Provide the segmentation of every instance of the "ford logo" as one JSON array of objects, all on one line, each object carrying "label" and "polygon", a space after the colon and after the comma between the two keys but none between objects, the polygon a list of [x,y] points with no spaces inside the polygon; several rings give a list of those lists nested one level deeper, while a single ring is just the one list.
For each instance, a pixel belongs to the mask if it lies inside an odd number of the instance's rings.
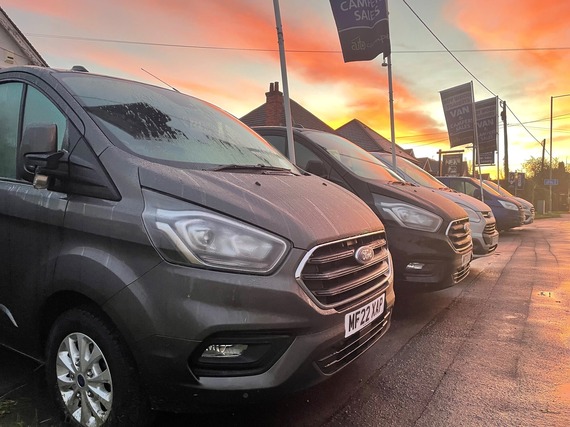
[{"label": "ford logo", "polygon": [[360,264],[366,264],[371,261],[374,257],[374,250],[372,247],[368,246],[364,246],[357,249],[354,256],[356,261]]}]

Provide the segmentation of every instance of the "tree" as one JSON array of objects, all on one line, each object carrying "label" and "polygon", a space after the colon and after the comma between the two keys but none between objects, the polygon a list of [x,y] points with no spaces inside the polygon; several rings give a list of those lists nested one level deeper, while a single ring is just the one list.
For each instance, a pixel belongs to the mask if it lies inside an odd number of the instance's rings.
[{"label": "tree", "polygon": [[[570,175],[570,169],[564,162],[560,162],[557,158],[552,157],[552,172],[550,169],[550,159],[545,159],[543,166],[541,158],[532,157],[521,164],[526,174],[526,183],[523,197],[536,204],[537,200],[548,201],[552,193],[552,210],[568,210]],[[556,184],[551,187],[546,183],[553,179]]]},{"label": "tree", "polygon": [[[531,157],[531,158],[527,160],[522,163],[522,168],[526,173],[526,177],[529,178],[542,177],[543,172],[548,173],[549,172],[550,160],[545,158],[544,165],[542,163],[542,158]],[[558,158],[554,157],[552,159],[553,172],[557,169],[561,169],[567,172],[570,172],[570,168],[562,162],[560,162]]]}]

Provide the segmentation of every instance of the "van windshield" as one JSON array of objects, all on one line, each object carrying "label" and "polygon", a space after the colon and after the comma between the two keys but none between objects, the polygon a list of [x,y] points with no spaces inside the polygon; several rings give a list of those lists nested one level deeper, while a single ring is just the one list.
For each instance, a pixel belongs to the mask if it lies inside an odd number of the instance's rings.
[{"label": "van windshield", "polygon": [[491,188],[500,194],[500,195],[508,197],[514,197],[512,193],[511,193],[503,187],[499,187],[495,182],[484,180],[484,184]]},{"label": "van windshield", "polygon": [[282,168],[299,172],[290,162],[268,143],[234,117],[211,104],[175,91],[132,81],[88,74],[62,73],[58,77],[114,144],[141,157],[184,167],[214,169],[226,166],[244,166]]},{"label": "van windshield", "polygon": [[383,181],[398,182],[404,182],[402,178],[382,165],[380,161],[366,151],[349,141],[339,136],[326,132],[306,131],[312,140],[323,148],[338,162],[355,174],[363,178]]},{"label": "van windshield", "polygon": [[[503,197],[499,192],[485,183],[483,183],[483,187],[485,190],[486,191],[495,196]],[[477,186],[479,186],[479,181],[477,181]]]},{"label": "van windshield", "polygon": [[[406,159],[400,158],[396,159],[398,171],[402,171],[404,175],[408,176],[417,184],[421,186],[436,189],[442,189],[447,188],[447,186],[423,169],[416,165]],[[379,153],[375,153],[374,156],[380,159],[383,163],[391,165],[392,161],[392,157],[391,154]]]}]

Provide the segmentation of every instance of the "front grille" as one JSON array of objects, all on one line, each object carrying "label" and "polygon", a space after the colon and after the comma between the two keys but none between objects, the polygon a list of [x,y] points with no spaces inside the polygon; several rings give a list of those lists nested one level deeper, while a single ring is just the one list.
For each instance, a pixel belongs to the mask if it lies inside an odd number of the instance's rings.
[{"label": "front grille", "polygon": [[[314,248],[305,256],[297,271],[296,277],[299,282],[318,305],[323,308],[334,308],[340,311],[361,301],[368,296],[387,286],[391,275],[390,257],[387,246],[385,232],[359,236],[321,245]],[[371,259],[363,264],[358,262],[355,255],[358,249],[363,247],[371,248],[373,252]]]},{"label": "front grille", "polygon": [[[496,233],[496,222],[486,224],[483,231],[483,238],[486,243],[490,243],[492,238]],[[488,253],[495,251],[498,245],[498,243],[488,247]]]},{"label": "front grille", "polygon": [[531,214],[535,214],[535,208],[533,205],[530,209]]},{"label": "front grille", "polygon": [[338,342],[332,347],[326,350],[324,355],[320,359],[316,361],[317,365],[324,374],[332,374],[345,366],[373,345],[389,329],[391,310],[387,309],[385,314],[360,331]]},{"label": "front grille", "polygon": [[495,233],[496,227],[496,223],[490,223],[492,224],[487,224],[484,228],[483,234],[486,235],[492,235]]},{"label": "front grille", "polygon": [[458,268],[454,274],[453,275],[453,279],[454,283],[458,283],[467,277],[470,271],[470,263],[467,263],[465,266]]},{"label": "front grille", "polygon": [[466,251],[472,247],[472,241],[468,218],[452,221],[449,226],[447,231],[447,235],[455,250],[461,253]]}]

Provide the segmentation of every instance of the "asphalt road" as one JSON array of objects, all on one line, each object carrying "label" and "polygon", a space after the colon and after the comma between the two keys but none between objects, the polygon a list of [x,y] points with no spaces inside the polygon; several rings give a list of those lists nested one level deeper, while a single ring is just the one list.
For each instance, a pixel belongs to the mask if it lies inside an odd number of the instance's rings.
[{"label": "asphalt road", "polygon": [[[326,382],[282,400],[261,405],[246,405],[230,410],[198,415],[157,414],[155,426],[207,425],[212,426],[405,426],[570,426],[570,214],[558,219],[548,219],[501,234],[499,248],[495,254],[473,261],[470,276],[456,287],[430,294],[413,294],[398,292],[392,327],[382,340],[350,366]],[[0,347],[0,426],[57,426],[61,424],[50,401],[46,399],[42,367],[35,362]]]}]

